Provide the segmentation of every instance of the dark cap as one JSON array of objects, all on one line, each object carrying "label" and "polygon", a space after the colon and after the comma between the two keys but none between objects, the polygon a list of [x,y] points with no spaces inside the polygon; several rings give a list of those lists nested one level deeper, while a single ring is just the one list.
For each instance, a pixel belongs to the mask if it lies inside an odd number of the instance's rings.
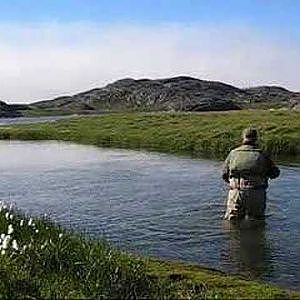
[{"label": "dark cap", "polygon": [[257,139],[257,130],[254,128],[248,127],[250,128],[247,128],[243,131],[242,136],[244,142],[255,142]]}]

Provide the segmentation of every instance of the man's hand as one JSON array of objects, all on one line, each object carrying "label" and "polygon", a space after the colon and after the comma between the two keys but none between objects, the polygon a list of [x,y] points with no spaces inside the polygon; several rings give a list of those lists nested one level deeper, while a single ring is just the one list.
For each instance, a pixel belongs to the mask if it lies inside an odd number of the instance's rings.
[{"label": "man's hand", "polygon": [[280,175],[280,171],[279,168],[274,165],[270,168],[270,169],[268,173],[269,174],[267,174],[270,179],[274,179],[278,177]]}]

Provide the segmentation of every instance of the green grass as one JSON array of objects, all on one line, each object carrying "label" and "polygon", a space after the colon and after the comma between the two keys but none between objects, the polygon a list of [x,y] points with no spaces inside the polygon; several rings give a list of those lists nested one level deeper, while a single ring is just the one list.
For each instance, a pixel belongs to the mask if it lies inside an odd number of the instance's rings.
[{"label": "green grass", "polygon": [[[235,276],[229,276],[223,273],[191,265],[147,259],[125,253],[110,247],[105,241],[89,239],[78,234],[67,231],[52,223],[46,218],[36,219],[29,225],[29,219],[21,214],[3,207],[0,213],[0,232],[7,235],[9,224],[13,228],[9,243],[4,247],[3,236],[0,245],[0,298],[11,299],[19,298],[26,299],[88,299],[107,299],[226,299],[231,298],[271,299],[294,298],[298,295],[271,285],[251,281]],[[13,240],[16,240],[18,249],[13,249]]]},{"label": "green grass", "polygon": [[47,140],[51,139],[69,141],[100,146],[153,150],[165,152],[191,155],[196,157],[207,156],[214,158],[223,158],[227,155],[228,151],[240,143],[241,132],[245,127],[254,126],[259,130],[261,137],[260,143],[265,150],[276,156],[290,156],[294,157],[300,155],[300,116],[299,112],[283,111],[270,111],[251,110],[247,111],[198,113],[119,113],[88,117],[79,117],[48,124],[20,125],[0,128],[0,139]]}]

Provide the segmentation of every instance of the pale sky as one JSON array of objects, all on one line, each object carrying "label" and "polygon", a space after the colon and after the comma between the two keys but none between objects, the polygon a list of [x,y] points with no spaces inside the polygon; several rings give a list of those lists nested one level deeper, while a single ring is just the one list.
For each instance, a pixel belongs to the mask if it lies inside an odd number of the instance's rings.
[{"label": "pale sky", "polygon": [[40,1],[21,1],[13,0],[0,2],[0,100],[10,103],[20,103],[48,99],[62,95],[67,95],[101,86],[118,79],[126,77],[141,78],[157,78],[184,75],[192,76],[201,79],[221,81],[241,87],[260,85],[279,85],[295,91],[300,91],[300,19],[297,15],[300,10],[300,1],[282,0],[240,1],[236,0],[220,1],[167,0],[81,1],[48,0]]}]

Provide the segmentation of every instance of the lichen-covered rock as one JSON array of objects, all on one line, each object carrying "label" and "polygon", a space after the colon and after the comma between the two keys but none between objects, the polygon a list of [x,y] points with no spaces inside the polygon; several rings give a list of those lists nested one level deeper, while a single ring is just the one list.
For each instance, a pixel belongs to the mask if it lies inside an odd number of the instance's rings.
[{"label": "lichen-covered rock", "polygon": [[119,80],[102,88],[98,88],[71,96],[57,98],[53,100],[34,103],[33,106],[41,108],[58,108],[74,110],[93,110],[97,111],[106,110],[113,110],[168,111],[205,111],[228,110],[234,110],[246,107],[252,107],[258,104],[265,103],[270,107],[273,105],[287,107],[291,107],[291,102],[297,93],[294,93],[279,87],[259,87],[247,89],[240,89],[230,85],[219,82],[201,80],[185,76],[170,78],[152,80],[146,79],[135,80],[130,78]]},{"label": "lichen-covered rock", "polygon": [[16,105],[11,105],[4,103],[6,102],[0,101],[0,117],[4,117],[8,118],[19,117],[23,115],[17,110]]}]

